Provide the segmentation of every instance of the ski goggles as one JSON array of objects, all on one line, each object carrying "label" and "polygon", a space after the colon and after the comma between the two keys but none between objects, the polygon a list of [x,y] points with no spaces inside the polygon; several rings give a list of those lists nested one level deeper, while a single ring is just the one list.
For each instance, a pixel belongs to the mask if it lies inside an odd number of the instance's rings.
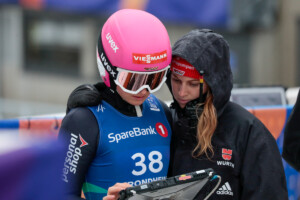
[{"label": "ski goggles", "polygon": [[166,76],[170,67],[169,66],[161,70],[153,72],[137,72],[126,70],[121,68],[117,68],[118,73],[115,81],[116,85],[120,86],[122,90],[128,93],[132,94],[136,94],[143,90],[144,89],[146,89],[151,93],[155,92],[160,89],[160,88],[166,80]]}]

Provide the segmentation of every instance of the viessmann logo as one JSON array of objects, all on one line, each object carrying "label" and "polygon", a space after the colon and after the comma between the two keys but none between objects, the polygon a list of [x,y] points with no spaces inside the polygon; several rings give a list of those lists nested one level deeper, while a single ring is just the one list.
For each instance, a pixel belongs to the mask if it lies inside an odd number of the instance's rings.
[{"label": "viessmann logo", "polygon": [[163,62],[167,60],[167,52],[166,50],[161,52],[152,54],[145,54],[133,53],[132,56],[132,60],[134,64],[154,64]]},{"label": "viessmann logo", "polygon": [[150,126],[146,128],[135,127],[131,130],[126,131],[119,133],[110,133],[108,134],[108,138],[110,143],[114,143],[114,142],[118,143],[124,140],[136,137],[144,136],[155,135],[158,133],[159,135],[163,137],[167,137],[168,136],[168,132],[167,129],[164,124],[163,124],[159,122],[157,123],[156,124],[154,129],[152,126]]},{"label": "viessmann logo", "polygon": [[[71,134],[70,142],[68,148],[64,164],[63,173],[62,177],[63,181],[68,182],[68,176],[69,172],[73,174],[77,174],[76,173],[78,162],[82,156],[81,149],[83,147],[88,145],[88,143],[84,140],[80,134],[79,135],[79,136],[72,133]],[[80,141],[80,145],[77,145],[78,140]]]}]

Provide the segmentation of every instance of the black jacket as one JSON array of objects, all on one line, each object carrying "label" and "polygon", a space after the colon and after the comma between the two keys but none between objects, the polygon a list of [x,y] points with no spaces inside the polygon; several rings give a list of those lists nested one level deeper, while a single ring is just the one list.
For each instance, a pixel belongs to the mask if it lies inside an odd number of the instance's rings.
[{"label": "black jacket", "polygon": [[[220,185],[210,199],[266,199],[274,199],[283,200],[288,199],[285,176],[279,151],[275,140],[271,134],[259,120],[245,109],[235,103],[229,102],[225,107],[223,113],[218,119],[218,125],[216,130],[212,139],[212,143],[214,150],[214,154],[210,160],[203,156],[196,159],[190,155],[195,146],[196,140],[193,133],[188,138],[186,134],[189,129],[188,125],[181,122],[181,126],[176,121],[173,131],[174,140],[173,143],[174,153],[172,157],[174,159],[170,165],[171,175],[177,175],[201,169],[209,168],[213,168],[217,174],[221,176],[222,180]],[[220,190],[226,182],[231,187],[224,190]],[[176,114],[175,109],[172,113]]]},{"label": "black jacket", "polygon": [[214,152],[210,159],[203,156],[196,158],[192,158],[192,151],[197,143],[196,136],[196,130],[190,127],[190,120],[178,106],[174,106],[172,110],[173,116],[173,124],[172,159],[170,165],[169,175],[177,175],[197,170],[208,168],[212,168],[220,175],[222,179],[221,183],[210,199],[250,199],[261,200],[274,199],[283,200],[288,199],[286,183],[282,160],[275,140],[271,134],[262,123],[252,114],[242,107],[229,101],[232,85],[232,75],[229,63],[229,46],[222,36],[207,30],[193,30],[184,36],[175,43],[173,49],[173,55],[182,57],[194,66],[199,71],[204,70],[204,79],[211,89],[214,99],[213,103],[217,111],[218,117],[218,124],[215,132],[212,138],[212,144]]},{"label": "black jacket", "polygon": [[297,170],[300,171],[300,127],[299,123],[300,117],[300,92],[299,90],[297,99],[292,112],[287,122],[284,133],[283,151],[282,155],[285,160],[293,167]]}]

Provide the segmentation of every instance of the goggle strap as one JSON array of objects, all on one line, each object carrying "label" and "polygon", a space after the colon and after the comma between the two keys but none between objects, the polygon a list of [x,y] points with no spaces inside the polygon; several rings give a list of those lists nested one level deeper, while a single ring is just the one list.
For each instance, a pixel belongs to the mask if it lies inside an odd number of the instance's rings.
[{"label": "goggle strap", "polygon": [[105,69],[110,75],[114,80],[116,80],[118,72],[116,67],[112,65],[107,56],[104,50],[102,43],[102,34],[100,30],[100,35],[98,41],[98,52],[100,60],[102,63]]}]

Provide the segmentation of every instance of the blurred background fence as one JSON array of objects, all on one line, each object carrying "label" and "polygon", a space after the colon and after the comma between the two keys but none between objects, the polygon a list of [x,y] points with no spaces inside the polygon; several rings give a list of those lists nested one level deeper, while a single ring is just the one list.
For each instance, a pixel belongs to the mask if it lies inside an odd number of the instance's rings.
[{"label": "blurred background fence", "polygon": [[[83,1],[59,0],[0,0],[0,118],[8,118],[23,115],[31,115],[64,112],[68,95],[78,85],[84,83],[94,83],[100,80],[96,65],[95,50],[96,42],[99,30],[109,15],[119,9],[126,8],[133,8],[145,10],[159,17],[167,27],[172,44],[181,36],[194,28],[210,28],[224,35],[231,47],[231,64],[234,75],[235,87],[276,86],[282,87],[285,91],[289,88],[300,86],[300,58],[299,54],[300,42],[300,0],[216,0],[212,1],[200,0],[163,0],[87,0]],[[171,101],[171,96],[165,85],[157,94],[162,100]]]}]

